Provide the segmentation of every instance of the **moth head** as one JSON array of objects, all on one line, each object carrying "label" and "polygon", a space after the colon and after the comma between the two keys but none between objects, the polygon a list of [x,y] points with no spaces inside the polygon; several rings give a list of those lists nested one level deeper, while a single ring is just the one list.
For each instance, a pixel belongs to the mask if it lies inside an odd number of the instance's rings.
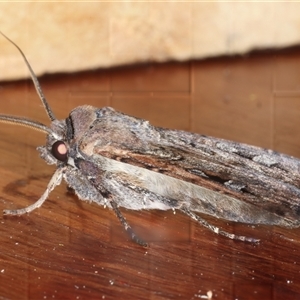
[{"label": "moth head", "polygon": [[38,147],[37,149],[39,152],[41,157],[49,164],[54,164],[59,165],[66,164],[68,160],[69,156],[69,138],[67,137],[66,130],[67,126],[65,120],[54,120],[51,124],[50,128],[46,128],[50,130],[47,135],[47,141],[45,146]]},{"label": "moth head", "polygon": [[11,40],[0,31],[0,34],[6,38],[10,42],[15,46],[22,56],[26,65],[27,65],[31,78],[33,82],[38,95],[50,120],[52,121],[51,128],[43,124],[27,118],[7,115],[0,115],[0,122],[29,127],[36,130],[44,132],[47,134],[47,147],[38,147],[38,151],[39,151],[42,158],[45,159],[48,164],[58,164],[65,163],[68,159],[68,147],[66,142],[64,141],[65,137],[65,125],[64,121],[58,121],[55,117],[44,95],[38,80],[31,67],[27,59],[21,49]]}]

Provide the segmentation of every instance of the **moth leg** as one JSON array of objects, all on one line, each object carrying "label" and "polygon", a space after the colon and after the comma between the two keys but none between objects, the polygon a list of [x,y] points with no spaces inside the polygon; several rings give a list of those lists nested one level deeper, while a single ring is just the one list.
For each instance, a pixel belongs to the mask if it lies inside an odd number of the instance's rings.
[{"label": "moth leg", "polygon": [[122,214],[117,205],[116,202],[111,199],[110,198],[110,203],[116,215],[126,231],[128,232],[132,240],[136,243],[144,247],[147,247],[148,245],[148,244],[138,237],[133,231],[131,227],[128,223],[125,218]]},{"label": "moth leg", "polygon": [[216,233],[231,239],[254,243],[257,243],[261,240],[253,238],[244,236],[237,235],[221,230],[217,227],[208,223],[208,222],[203,219],[197,215],[192,212],[188,209],[184,207],[183,208],[179,209],[190,217],[198,222],[203,226]]},{"label": "moth leg", "polygon": [[45,192],[44,193],[40,198],[40,199],[33,204],[24,208],[13,210],[3,210],[3,214],[6,215],[21,215],[27,213],[29,213],[35,209],[40,207],[45,201],[48,197],[51,191],[58,185],[59,185],[62,179],[62,175],[63,173],[62,169],[57,169],[50,181]]}]

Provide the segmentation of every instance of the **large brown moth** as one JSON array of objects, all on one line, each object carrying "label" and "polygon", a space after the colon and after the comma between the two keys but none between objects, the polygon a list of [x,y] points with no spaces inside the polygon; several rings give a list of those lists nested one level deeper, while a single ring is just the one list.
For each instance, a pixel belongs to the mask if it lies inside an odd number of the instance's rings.
[{"label": "large brown moth", "polygon": [[27,118],[5,115],[0,115],[0,121],[25,126],[45,132],[47,136],[46,146],[36,148],[47,164],[55,164],[57,168],[44,193],[37,202],[25,208],[14,210],[4,210],[5,215],[20,215],[31,211],[41,206],[55,187],[64,179],[80,199],[94,202],[112,208],[122,224],[135,242],[145,246],[148,245],[136,236],[120,211],[119,207],[135,210],[149,209],[170,210],[180,210],[207,228],[219,234],[232,239],[253,242],[259,242],[254,238],[236,235],[222,230],[210,224],[195,213],[202,213],[226,220],[251,224],[266,224],[294,228],[300,225],[299,219],[300,179],[299,173],[300,161],[289,156],[257,147],[182,131],[154,127],[147,121],[126,115],[108,107],[98,108],[86,105],[74,108],[65,120],[57,120],[54,115],[45,98],[37,78],[22,51],[17,45],[5,36],[20,52],[28,68],[35,87],[51,123],[50,127]]}]

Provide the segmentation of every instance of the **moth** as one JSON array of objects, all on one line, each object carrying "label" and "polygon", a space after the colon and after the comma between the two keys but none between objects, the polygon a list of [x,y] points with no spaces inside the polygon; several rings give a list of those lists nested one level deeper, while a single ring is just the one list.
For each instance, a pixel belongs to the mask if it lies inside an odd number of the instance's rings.
[{"label": "moth", "polygon": [[80,199],[106,206],[113,210],[132,240],[143,246],[148,245],[135,234],[119,209],[121,207],[132,210],[152,209],[167,210],[171,209],[181,211],[205,227],[216,233],[231,239],[256,243],[257,239],[227,232],[207,222],[199,213],[230,221],[252,224],[266,224],[292,228],[299,227],[300,205],[299,207],[300,191],[299,160],[292,157],[262,148],[188,132],[154,127],[147,121],[124,114],[108,107],[98,108],[87,105],[78,107],[72,110],[65,120],[57,120],[45,98],[38,80],[24,54],[17,45],[4,35],[20,52],[27,66],[39,97],[51,122],[50,127],[24,117],[0,115],[0,121],[25,126],[45,132],[47,136],[46,145],[36,148],[47,164],[54,164],[57,168],[44,193],[37,202],[25,208],[3,211],[7,215],[20,215],[28,213],[41,206],[55,187],[64,179],[68,186],[72,188]]}]

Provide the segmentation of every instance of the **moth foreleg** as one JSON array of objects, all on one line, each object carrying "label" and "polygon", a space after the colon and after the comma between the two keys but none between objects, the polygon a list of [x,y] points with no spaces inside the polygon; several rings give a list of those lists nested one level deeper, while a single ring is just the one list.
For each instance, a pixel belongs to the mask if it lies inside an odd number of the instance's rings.
[{"label": "moth foreleg", "polygon": [[3,210],[4,215],[21,215],[27,213],[29,213],[35,209],[40,207],[45,201],[48,197],[51,191],[58,185],[59,185],[62,179],[63,170],[61,169],[57,169],[55,173],[53,175],[48,185],[46,190],[42,196],[41,195],[40,199],[31,205],[24,208],[13,210]]},{"label": "moth foreleg", "polygon": [[203,226],[216,233],[231,239],[254,243],[257,243],[261,240],[253,238],[244,236],[237,235],[221,230],[217,227],[208,223],[208,222],[197,215],[185,207],[181,207],[180,210],[198,222]]},{"label": "moth foreleg", "polygon": [[116,203],[113,199],[108,199],[110,200],[109,202],[116,215],[126,231],[128,232],[132,240],[136,243],[147,248],[148,244],[138,237],[133,231],[131,227],[126,220],[119,209],[117,204]]}]

